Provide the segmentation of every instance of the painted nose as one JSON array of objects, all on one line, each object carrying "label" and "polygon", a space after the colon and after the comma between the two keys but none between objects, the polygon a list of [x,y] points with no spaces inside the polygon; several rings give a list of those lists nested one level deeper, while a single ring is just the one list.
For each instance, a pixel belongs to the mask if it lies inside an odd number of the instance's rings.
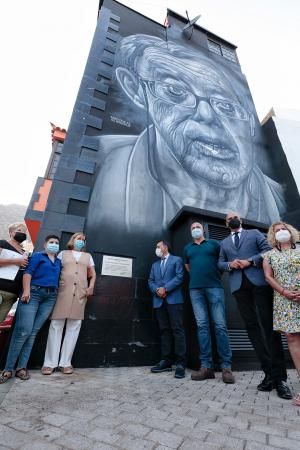
[{"label": "painted nose", "polygon": [[210,122],[214,120],[215,120],[215,114],[208,100],[200,100],[198,105],[194,116],[194,120],[206,122]]}]

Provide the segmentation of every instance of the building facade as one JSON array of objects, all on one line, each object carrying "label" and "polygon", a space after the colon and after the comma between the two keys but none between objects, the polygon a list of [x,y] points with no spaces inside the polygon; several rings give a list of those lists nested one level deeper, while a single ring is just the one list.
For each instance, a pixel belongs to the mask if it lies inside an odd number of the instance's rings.
[{"label": "building facade", "polygon": [[[74,232],[83,230],[87,236],[87,249],[93,254],[98,275],[95,295],[89,302],[75,357],[75,364],[82,366],[149,364],[158,358],[159,346],[147,283],[147,279],[157,240],[165,238],[173,242],[177,254],[181,254],[183,246],[189,239],[189,224],[196,218],[204,223],[207,237],[221,239],[227,235],[223,220],[227,210],[238,210],[245,219],[245,225],[265,230],[272,221],[287,217],[293,210],[295,200],[299,201],[299,194],[284,152],[278,161],[269,151],[266,137],[259,122],[248,85],[238,60],[235,46],[198,25],[189,26],[186,19],[172,11],[168,11],[168,27],[163,26],[113,0],[100,1],[100,8],[97,26],[68,131],[48,193],[36,238],[36,247],[40,248],[46,235],[52,233],[61,234],[63,246]],[[250,361],[252,352],[233,300],[226,290],[230,334],[237,361]],[[194,324],[189,310],[187,290],[186,326],[189,334],[190,349],[194,348]],[[190,363],[195,366],[195,362],[191,350]]]}]

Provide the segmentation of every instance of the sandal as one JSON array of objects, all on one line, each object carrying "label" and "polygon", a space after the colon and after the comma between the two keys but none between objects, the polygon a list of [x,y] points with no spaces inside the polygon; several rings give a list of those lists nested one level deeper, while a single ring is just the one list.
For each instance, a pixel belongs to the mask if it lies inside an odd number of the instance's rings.
[{"label": "sandal", "polygon": [[41,372],[44,375],[50,375],[54,372],[54,368],[48,367],[44,367],[46,366],[42,367]]},{"label": "sandal", "polygon": [[73,374],[74,370],[72,366],[67,366],[69,367],[64,367],[62,368],[62,372],[63,374],[67,374],[68,375]]},{"label": "sandal", "polygon": [[0,384],[2,384],[6,382],[11,378],[12,378],[13,373],[11,372],[13,371],[3,371],[0,376]]},{"label": "sandal", "polygon": [[300,393],[298,393],[294,398],[292,402],[292,404],[296,406],[300,406]]},{"label": "sandal", "polygon": [[27,369],[25,368],[20,368],[22,369],[17,369],[15,373],[15,377],[16,377],[24,381],[29,380],[30,378],[30,376]]}]

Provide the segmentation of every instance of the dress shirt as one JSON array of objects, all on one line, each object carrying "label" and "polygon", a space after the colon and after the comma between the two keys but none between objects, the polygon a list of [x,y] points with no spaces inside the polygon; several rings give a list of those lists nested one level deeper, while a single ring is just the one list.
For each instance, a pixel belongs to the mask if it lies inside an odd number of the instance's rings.
[{"label": "dress shirt", "polygon": [[58,288],[59,279],[61,268],[61,261],[56,256],[54,262],[51,261],[46,252],[35,252],[30,258],[29,263],[24,273],[32,275],[31,285],[37,286],[46,287]]},{"label": "dress shirt", "polygon": [[161,269],[163,266],[164,268],[167,262],[168,256],[169,258],[169,252],[167,255],[161,258]]},{"label": "dress shirt", "polygon": [[241,236],[242,228],[238,229],[240,230],[235,231],[231,231],[231,235],[233,243],[235,244],[235,233],[237,232],[240,240]]}]

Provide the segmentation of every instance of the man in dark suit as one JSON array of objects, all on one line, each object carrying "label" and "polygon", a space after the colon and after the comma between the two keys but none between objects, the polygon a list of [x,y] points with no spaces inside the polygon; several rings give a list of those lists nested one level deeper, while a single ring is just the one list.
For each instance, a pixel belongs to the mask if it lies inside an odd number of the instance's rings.
[{"label": "man in dark suit", "polygon": [[283,350],[280,333],[273,331],[273,292],[270,286],[266,283],[262,267],[262,253],[271,249],[264,235],[259,230],[243,230],[242,221],[239,214],[234,212],[229,212],[226,217],[226,225],[230,228],[231,234],[222,241],[218,265],[220,270],[229,272],[229,279],[231,291],[236,299],[238,308],[246,326],[248,336],[253,346],[265,375],[264,379],[256,388],[261,391],[271,391],[275,386],[278,396],[284,399],[291,399],[292,395],[286,383],[287,376]]},{"label": "man in dark suit", "polygon": [[161,361],[151,369],[151,372],[158,373],[172,370],[172,364],[174,360],[173,351],[173,341],[174,345],[175,361],[176,365],[175,378],[185,378],[186,352],[186,347],[185,334],[183,324],[183,296],[181,290],[184,272],[182,258],[169,254],[169,245],[164,241],[159,241],[156,246],[156,254],[159,260],[152,265],[148,283],[150,289],[153,294],[153,306],[155,310],[161,334]]}]

